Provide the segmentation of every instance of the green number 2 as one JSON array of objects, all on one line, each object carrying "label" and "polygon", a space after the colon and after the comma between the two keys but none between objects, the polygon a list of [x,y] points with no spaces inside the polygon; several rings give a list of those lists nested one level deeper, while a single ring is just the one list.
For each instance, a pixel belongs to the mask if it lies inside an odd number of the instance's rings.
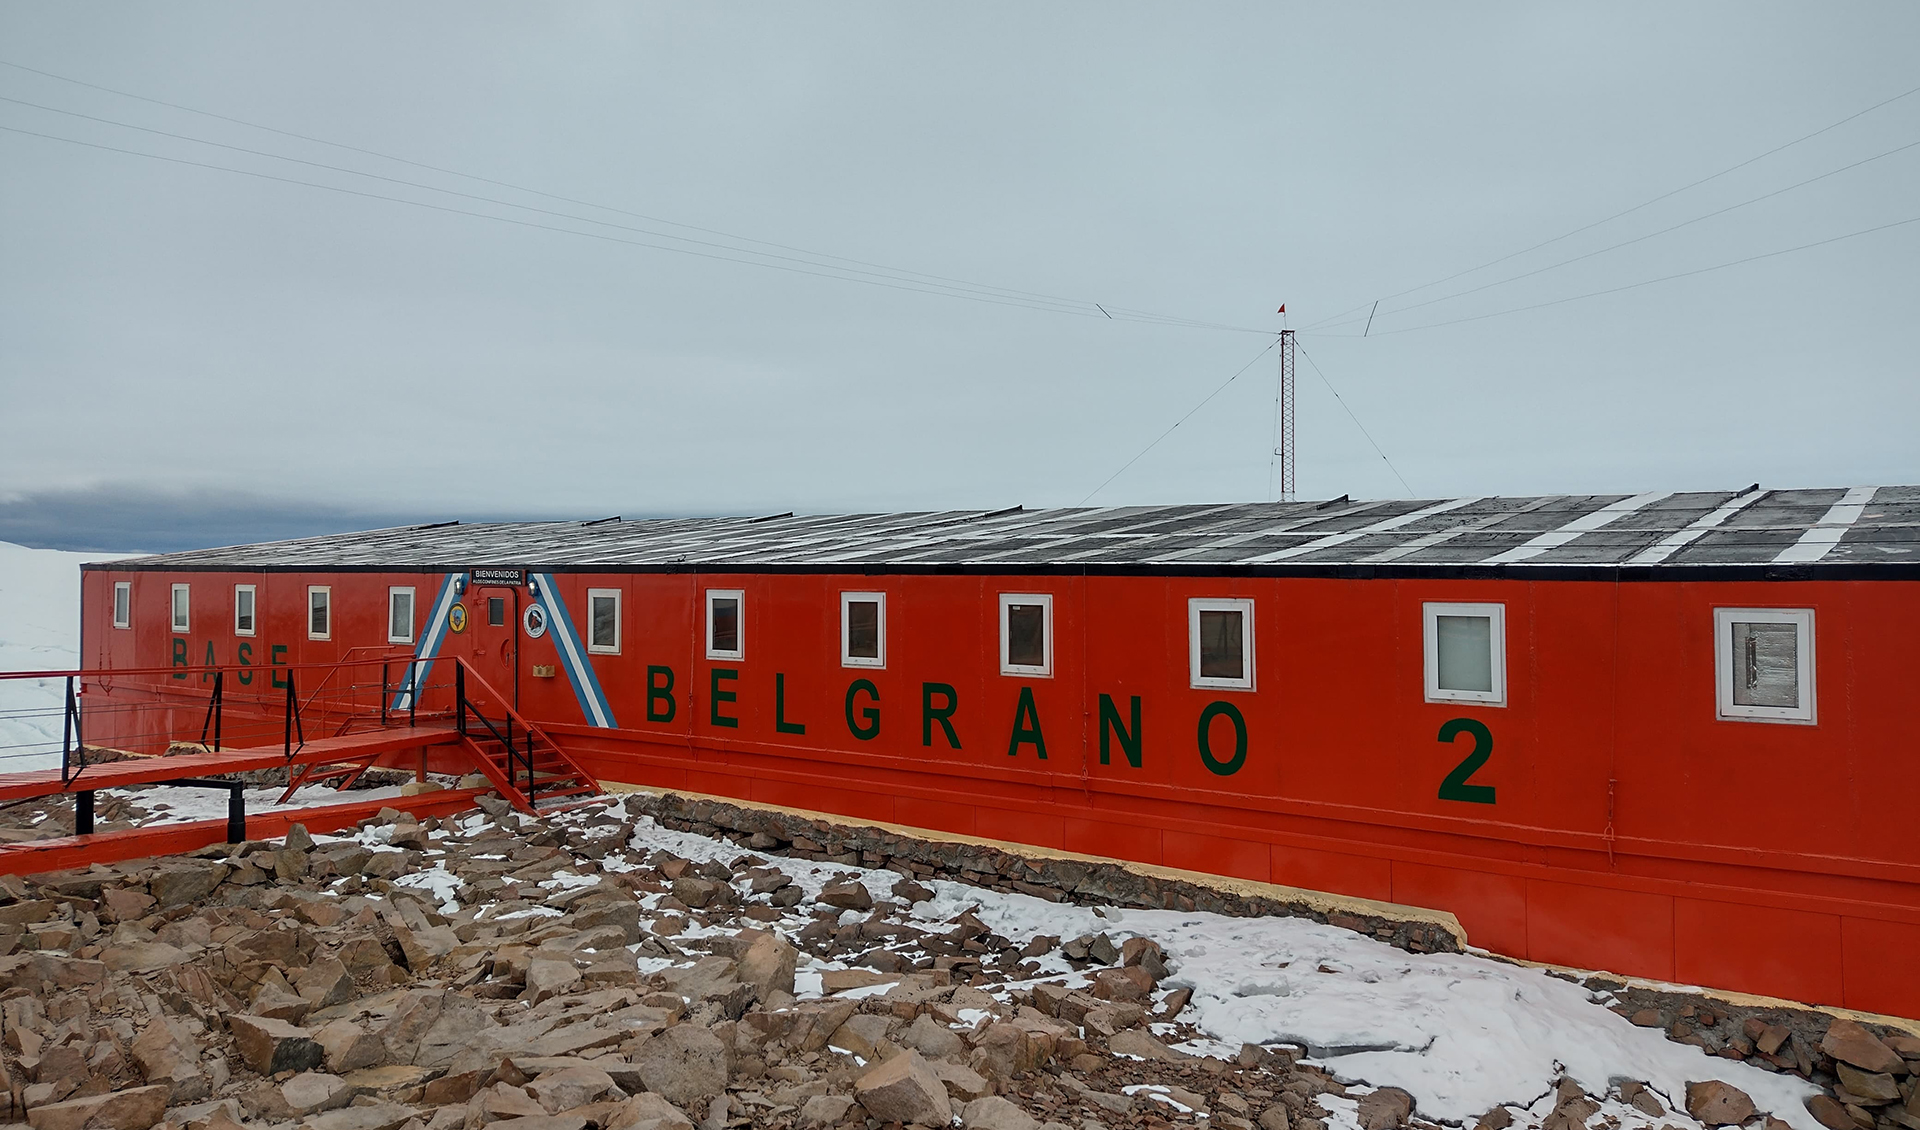
[{"label": "green number 2", "polygon": [[1488,804],[1495,804],[1495,787],[1486,785],[1471,785],[1467,783],[1471,776],[1487,763],[1493,747],[1493,738],[1488,728],[1476,719],[1456,718],[1443,724],[1438,733],[1438,741],[1451,743],[1463,732],[1472,736],[1474,749],[1443,779],[1438,792],[1439,799]]}]

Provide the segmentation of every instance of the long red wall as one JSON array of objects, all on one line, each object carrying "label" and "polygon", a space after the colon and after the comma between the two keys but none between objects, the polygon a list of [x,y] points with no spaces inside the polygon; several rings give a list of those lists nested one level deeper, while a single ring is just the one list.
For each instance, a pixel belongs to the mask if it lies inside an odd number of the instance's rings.
[{"label": "long red wall", "polygon": [[[1920,766],[1911,729],[1920,701],[1910,649],[1920,634],[1920,586],[1912,582],[1678,582],[1058,576],[558,574],[560,595],[582,631],[589,587],[623,592],[620,654],[590,657],[619,725],[587,727],[553,640],[483,626],[484,599],[512,590],[476,588],[462,596],[473,626],[445,644],[503,687],[518,679],[522,713],[547,723],[602,779],[668,786],[1452,910],[1478,945],[1513,956],[1920,1017]],[[261,657],[278,643],[288,663],[330,660],[352,646],[386,643],[386,587],[411,583],[423,619],[444,574],[163,573],[98,569],[85,574],[86,665],[164,665],[176,651],[166,618],[170,582],[195,585],[191,661],[235,662],[242,641]],[[1717,721],[1714,704],[1713,608],[1723,606],[1815,609],[1818,725]],[[1506,707],[1423,702],[1422,602],[1503,602],[1506,609]],[[1236,596],[1255,600],[1256,691],[1196,690],[1188,685],[1187,599]],[[1048,679],[999,674],[998,593],[1054,595],[1054,674]],[[886,592],[886,669],[843,669],[839,661],[841,591]],[[1443,722],[1477,718],[1494,737],[1490,757],[1471,782],[1496,789],[1492,805],[1439,799],[1439,785],[1469,751],[1470,738],[1438,742]],[[708,587],[746,590],[743,661],[706,660],[699,594]],[[1225,776],[1204,765],[1196,722],[1214,701],[1231,703],[1246,721],[1248,755]],[[1099,694],[1128,716],[1131,696],[1141,697],[1144,755],[1135,769],[1116,740],[1101,763]],[[925,683],[953,687],[958,751],[921,717]],[[878,691],[879,734],[855,738],[847,720],[848,688],[864,678]],[[304,638],[305,587],[333,586],[333,640]],[[261,627],[250,642],[231,635],[232,584],[257,584]],[[1046,746],[1009,749],[1021,688],[1030,689]],[[673,720],[648,721],[648,667],[672,670]],[[111,582],[134,581],[134,628],[111,629]],[[1217,764],[1232,756],[1231,723],[1216,717],[1210,733]]]}]

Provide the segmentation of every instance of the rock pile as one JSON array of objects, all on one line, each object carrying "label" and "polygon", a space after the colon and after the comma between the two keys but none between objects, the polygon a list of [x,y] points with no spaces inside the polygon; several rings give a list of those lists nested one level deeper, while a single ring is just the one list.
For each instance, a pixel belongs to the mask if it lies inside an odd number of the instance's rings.
[{"label": "rock pile", "polygon": [[[529,821],[489,796],[473,816],[424,822],[390,809],[349,837],[290,836],[81,871],[0,880],[0,1102],[35,1130],[226,1130],[239,1124],[289,1130],[726,1130],[961,1126],[978,1130],[1094,1130],[1205,1125],[1226,1130],[1437,1129],[1406,1091],[1345,1085],[1286,1047],[1207,1055],[1182,1016],[1190,994],[1161,984],[1179,961],[1148,937],[1002,937],[968,909],[938,922],[911,912],[934,895],[920,869],[902,863],[889,883],[849,872],[802,886],[765,846],[723,860],[682,858],[647,841],[647,797]],[[1912,1047],[1834,1025],[1823,1037],[1847,1093],[1832,1100],[1851,1130],[1911,1124]],[[1638,1083],[1595,1097],[1566,1082],[1542,1111],[1497,1107],[1479,1125],[1574,1130],[1627,1110],[1669,1118],[1666,1102]],[[1764,1117],[1733,1087],[1688,1088],[1686,1110],[1704,1125],[1759,1124]]]},{"label": "rock pile", "polygon": [[1113,863],[1014,853],[992,846],[931,841],[871,827],[810,819],[781,811],[666,793],[635,795],[636,809],[668,828],[729,840],[757,851],[777,851],[801,858],[896,870],[924,878],[941,878],[1003,892],[1017,892],[1054,902],[1211,912],[1230,916],[1306,918],[1361,933],[1413,953],[1459,952],[1461,940],[1437,922],[1375,915],[1264,896],[1240,894],[1225,889],[1155,875]]}]

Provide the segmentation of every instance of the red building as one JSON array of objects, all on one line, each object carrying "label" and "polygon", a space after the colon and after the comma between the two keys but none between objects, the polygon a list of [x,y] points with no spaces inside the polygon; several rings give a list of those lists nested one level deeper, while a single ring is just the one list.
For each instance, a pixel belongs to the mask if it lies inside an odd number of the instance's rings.
[{"label": "red building", "polygon": [[[278,686],[275,667],[395,651],[464,659],[603,780],[665,786],[1449,910],[1479,946],[1518,957],[1920,1017],[1920,677],[1920,487],[906,514],[430,526],[173,554],[88,567],[84,575],[84,665],[122,668],[241,664]],[[397,675],[387,707],[408,705]]]}]

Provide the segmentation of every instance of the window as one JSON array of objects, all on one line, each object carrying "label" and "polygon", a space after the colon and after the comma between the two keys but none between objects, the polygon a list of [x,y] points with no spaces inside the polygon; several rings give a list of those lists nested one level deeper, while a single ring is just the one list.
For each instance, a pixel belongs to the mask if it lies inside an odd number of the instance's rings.
[{"label": "window", "polygon": [[713,659],[743,660],[743,614],[744,595],[742,590],[707,590],[707,658]]},{"label": "window", "polygon": [[842,666],[881,668],[885,667],[885,594],[871,592],[842,592],[841,598],[842,642]]},{"label": "window", "polygon": [[1426,701],[1482,703],[1499,706],[1505,705],[1504,634],[1504,604],[1478,604],[1427,603],[1423,605],[1425,693]]},{"label": "window", "polygon": [[414,605],[415,589],[411,587],[394,587],[389,589],[389,643],[400,644],[410,644],[414,642]]},{"label": "window", "polygon": [[1052,596],[1044,594],[1000,594],[1000,653],[1002,674],[1051,676],[1051,628]]},{"label": "window", "polygon": [[189,629],[190,584],[172,584],[171,589],[171,625],[174,632],[186,633]]},{"label": "window", "polygon": [[596,653],[618,654],[620,646],[620,594],[619,590],[599,589],[590,589],[588,593],[589,627],[588,651]]},{"label": "window", "polygon": [[130,628],[131,582],[116,582],[113,591],[113,628]]},{"label": "window", "polygon": [[497,596],[487,597],[487,624],[491,627],[501,627],[506,625],[506,598]]},{"label": "window", "polygon": [[1191,686],[1250,690],[1254,688],[1253,601],[1245,599],[1191,599],[1189,603],[1190,666]]},{"label": "window", "polygon": [[330,602],[330,586],[309,586],[308,591],[308,639],[325,640],[330,639],[331,613]]},{"label": "window", "polygon": [[1816,721],[1814,685],[1814,612],[1809,609],[1715,609],[1717,710],[1720,719],[1812,724]]},{"label": "window", "polygon": [[238,636],[253,636],[255,632],[255,615],[256,591],[254,585],[236,585],[234,593],[234,634]]}]

